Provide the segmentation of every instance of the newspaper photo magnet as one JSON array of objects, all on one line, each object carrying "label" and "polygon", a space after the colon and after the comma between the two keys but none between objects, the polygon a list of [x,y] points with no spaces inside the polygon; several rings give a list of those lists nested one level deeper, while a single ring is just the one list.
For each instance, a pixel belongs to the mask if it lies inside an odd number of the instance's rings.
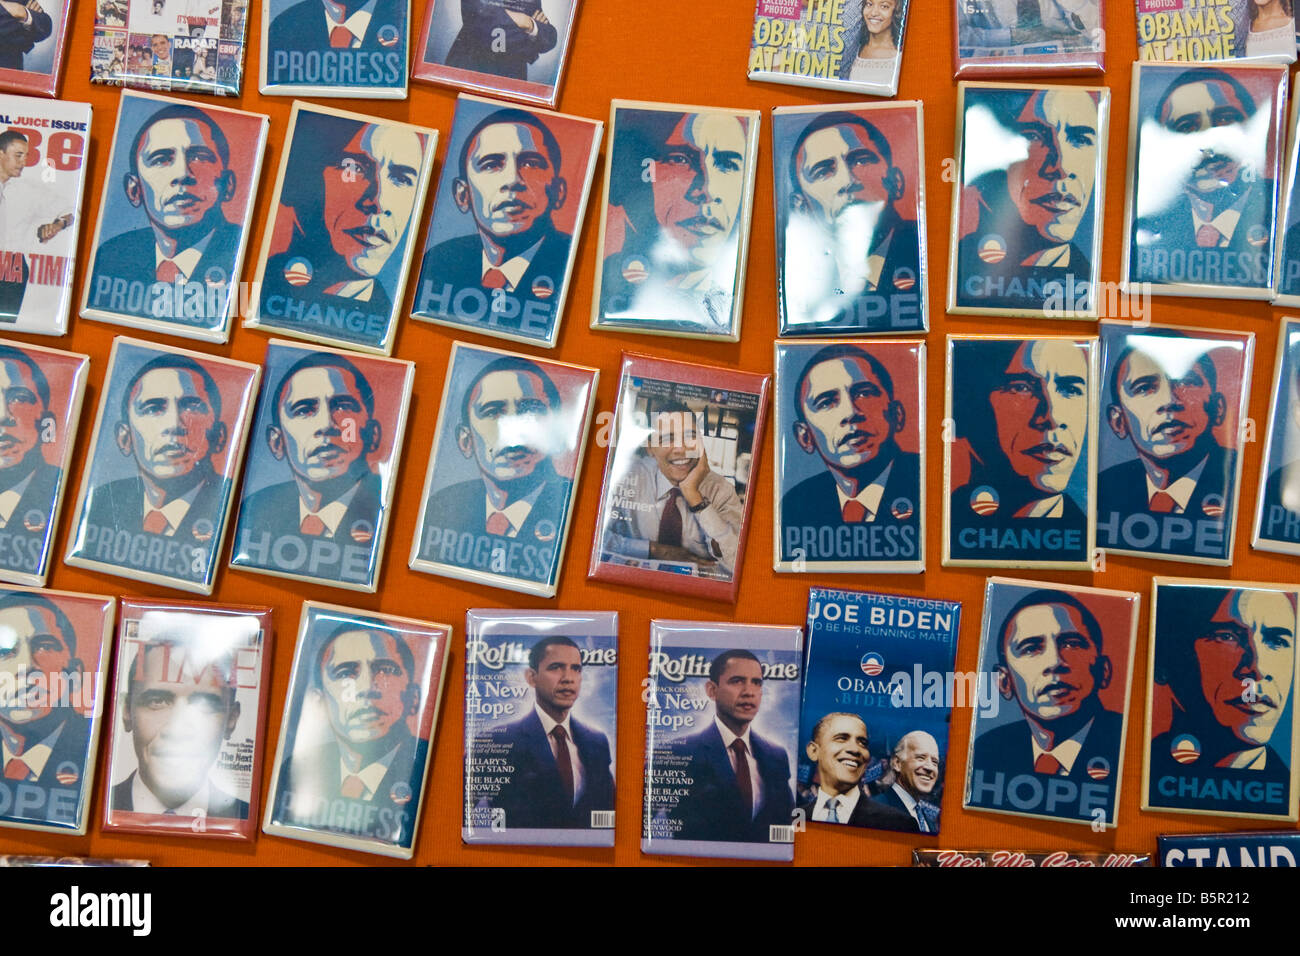
[{"label": "newspaper photo magnet", "polygon": [[952,431],[945,436],[945,512],[943,565],[948,566],[1091,569],[1093,558],[1095,524],[1097,433],[1097,341],[1095,337],[1012,337],[949,335],[945,419]]},{"label": "newspaper photo magnet", "polygon": [[612,102],[599,247],[601,258],[593,300],[592,328],[738,342],[757,159],[760,113],[616,100]]},{"label": "newspaper photo magnet", "polygon": [[268,346],[253,433],[256,437],[244,473],[231,567],[346,589],[374,592],[378,584],[414,374],[414,363],[273,340]]},{"label": "newspaper photo magnet", "polygon": [[[958,78],[1027,75],[1082,75],[1104,73],[1106,46],[1104,0],[953,0],[954,48],[955,74]],[[1166,2],[1162,0],[1138,0],[1138,2]]]},{"label": "newspaper photo magnet", "polygon": [[428,468],[419,523],[410,558],[411,569],[554,598],[564,557],[599,372],[592,369],[455,342],[446,374],[441,409]]},{"label": "newspaper photo magnet", "polygon": [[109,642],[114,620],[115,598],[95,595],[0,587],[0,625],[10,642],[8,652],[0,658],[0,680],[8,687],[0,704],[0,735],[3,767],[0,771],[0,826],[84,836],[87,831],[109,659]]},{"label": "newspaper photo magnet", "polygon": [[764,439],[770,375],[677,362],[624,352],[611,445],[609,449],[589,569],[589,578],[735,602],[754,497],[754,482]]},{"label": "newspaper photo magnet", "polygon": [[423,805],[452,631],[450,626],[309,601],[304,604],[262,829],[267,834],[411,860]]},{"label": "newspaper photo magnet", "polygon": [[90,78],[92,83],[162,92],[200,93],[239,97],[242,89],[247,32],[248,0],[94,0],[94,23]]},{"label": "newspaper photo magnet", "polygon": [[260,75],[260,92],[265,95],[402,99],[407,97],[407,73],[410,0],[262,0]]},{"label": "newspaper photo magnet", "polygon": [[271,609],[123,598],[119,623],[103,829],[176,836],[211,837],[251,841],[255,835],[263,751],[266,701],[269,694],[272,617]]},{"label": "newspaper photo magnet", "polygon": [[415,79],[548,108],[555,108],[567,60],[575,21],[581,0],[428,0],[411,76]]},{"label": "newspaper photo magnet", "polygon": [[1153,326],[1104,321],[1100,325],[1103,376],[1102,419],[1097,499],[1097,543],[1106,552],[1228,566],[1233,556],[1241,467],[1242,428],[1247,416],[1254,343],[1253,333]]},{"label": "newspaper photo magnet", "polygon": [[71,0],[50,0],[45,5],[36,0],[12,1],[0,10],[0,90],[53,98],[57,93],[61,77]]},{"label": "newspaper photo magnet", "polygon": [[1286,318],[1281,321],[1268,431],[1265,441],[1252,544],[1255,549],[1300,555],[1300,319]]},{"label": "newspaper photo magnet", "polygon": [[925,486],[925,343],[917,341],[863,340],[778,341],[775,346],[776,388],[775,392],[774,567],[777,571],[822,572],[919,572],[924,570]]},{"label": "newspaper photo magnet", "polygon": [[0,219],[0,331],[60,336],[67,332],[89,147],[91,112],[89,104],[0,95],[0,188],[3,192]]},{"label": "newspaper photo magnet", "polygon": [[397,314],[403,297],[438,136],[435,130],[294,101],[254,285],[258,291],[243,325],[374,354],[391,355],[395,338]]},{"label": "newspaper photo magnet", "polygon": [[928,298],[922,108],[921,102],[775,108],[772,113],[777,234],[777,271],[780,336],[924,332],[928,327]]},{"label": "newspaper photo magnet", "polygon": [[1116,826],[1140,597],[1137,593],[994,577],[986,584],[978,680],[988,691],[973,709],[964,808],[1105,827]]},{"label": "newspaper photo magnet", "polygon": [[125,90],[120,97],[116,130],[110,152],[108,175],[102,192],[89,272],[83,291],[81,317],[220,344],[229,340],[231,319],[240,306],[240,281],[269,122],[264,115]]},{"label": "newspaper photo magnet", "polygon": [[1297,821],[1297,785],[1293,771],[1296,763],[1295,650],[1298,590],[1292,585],[1156,577],[1152,582],[1149,682],[1147,690],[1146,742],[1141,809],[1293,822]]},{"label": "newspaper photo magnet", "polygon": [[90,358],[84,355],[53,350],[23,343],[0,340],[0,396],[3,400],[4,419],[0,421],[0,515],[0,581],[42,588],[50,571],[50,552],[68,480],[68,471],[80,416]]},{"label": "newspaper photo magnet", "polygon": [[546,347],[556,346],[604,124],[585,118],[525,109],[463,94],[458,98],[447,154],[423,254],[412,316],[452,327]]},{"label": "newspaper photo magnet", "polygon": [[616,612],[472,610],[467,612],[466,655],[464,810],[462,837],[465,843],[614,847],[618,648],[618,618]]},{"label": "newspaper photo magnet", "polygon": [[1092,319],[1097,317],[1096,287],[1099,277],[1110,96],[1107,89],[1072,86],[1016,86],[961,82],[958,93],[958,177],[955,183],[948,279],[948,311],[952,313],[1037,318]]},{"label": "newspaper photo magnet", "polygon": [[118,336],[113,342],[94,430],[87,450],[74,522],[65,559],[69,565],[202,594],[211,594],[222,552],[235,478],[242,462],[250,417],[261,371],[258,366]]},{"label": "newspaper photo magnet", "polygon": [[756,0],[748,73],[749,79],[872,95],[892,96],[897,93],[903,46],[910,4],[908,0],[842,0],[838,3],[812,2],[805,0]]},{"label": "newspaper photo magnet", "polygon": [[1285,111],[1288,72],[1285,66],[1228,63],[1223,65],[1136,63],[1133,68],[1123,283],[1131,292],[1149,287],[1153,294],[1225,298],[1271,299],[1275,293],[1275,249],[1286,137]]},{"label": "newspaper photo magnet", "polygon": [[791,862],[795,829],[794,782],[800,703],[802,632],[799,627],[655,620],[651,622],[649,673],[642,696],[647,707],[641,853]]}]

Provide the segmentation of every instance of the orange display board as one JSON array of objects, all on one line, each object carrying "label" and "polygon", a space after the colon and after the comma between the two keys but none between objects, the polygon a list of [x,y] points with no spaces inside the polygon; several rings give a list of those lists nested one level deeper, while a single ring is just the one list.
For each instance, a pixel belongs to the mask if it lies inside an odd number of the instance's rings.
[{"label": "orange display board", "polygon": [[[558,597],[551,601],[411,572],[406,566],[452,340],[516,349],[501,341],[409,320],[415,276],[407,287],[394,356],[416,362],[414,394],[379,592],[364,595],[220,568],[213,602],[272,606],[275,628],[263,797],[285,701],[301,603],[312,599],[451,624],[453,640],[415,864],[683,864],[640,854],[645,709],[641,697],[652,618],[802,625],[811,583],[962,600],[964,607],[956,670],[976,669],[985,569],[941,569],[941,509],[931,507],[926,530],[929,569],[922,575],[778,575],[771,569],[772,441],[752,485],[756,500],[736,606],[587,581],[586,576],[605,455],[594,429],[583,465]],[[467,847],[460,842],[464,671],[463,634],[466,609],[500,607],[617,610],[621,634],[616,844],[613,850]],[[588,204],[558,348],[540,355],[601,368],[596,411],[613,410],[622,350],[770,373],[777,318],[770,109],[777,106],[853,101],[843,94],[749,81],[745,78],[753,0],[589,0],[579,14],[558,110],[605,120],[613,97],[764,111],[740,343],[732,344],[592,331],[588,328],[602,197]],[[1118,829],[1110,831],[961,810],[970,729],[970,709],[954,710],[946,771],[942,847],[1038,850],[1065,848],[1154,853],[1157,833],[1243,829],[1234,819],[1138,812],[1152,574],[1295,582],[1296,560],[1249,548],[1280,315],[1268,303],[1156,298],[1150,316],[1157,323],[1252,331],[1256,335],[1255,374],[1248,408],[1257,439],[1246,445],[1235,562],[1229,569],[1112,558],[1101,572],[1046,572],[1016,576],[1140,592],[1142,601]],[[928,501],[941,502],[945,334],[982,332],[1094,334],[1095,323],[944,315],[952,195],[956,88],[951,65],[952,0],[913,0],[898,98],[923,100],[931,316],[927,377]],[[156,865],[325,865],[385,863],[377,857],[261,835],[250,844],[101,833],[106,780],[97,778],[91,832],[83,839],[0,828],[0,852],[148,859]],[[1137,51],[1134,6],[1129,0],[1108,0],[1107,85],[1112,93],[1101,279],[1118,282],[1121,258],[1131,65]],[[122,188],[105,177],[119,90],[89,84],[93,4],[74,3],[61,97],[93,104],[92,146],[73,300],[79,303],[101,189]],[[813,825],[796,839],[795,865],[848,864],[906,865],[913,846],[937,844],[916,836]],[[256,62],[261,33],[261,3],[250,4],[248,71],[240,101],[184,97],[268,114],[271,121],[264,177],[257,191],[250,250],[261,243],[292,100],[257,94]],[[31,340],[92,355],[86,410],[76,444],[69,494],[75,493],[113,337],[128,330],[74,318],[68,337]],[[438,128],[445,148],[456,92],[413,82],[407,101],[343,100],[333,106]],[[179,597],[180,593],[64,566],[58,559],[48,582],[51,588],[113,595]],[[227,347],[166,340],[213,354],[261,363],[269,336],[237,326]],[[56,555],[66,548],[72,509],[65,508],[55,542]],[[242,271],[249,281],[256,265],[251,254]],[[428,208],[417,236],[422,251]],[[1069,81],[1096,86],[1097,77]]]}]

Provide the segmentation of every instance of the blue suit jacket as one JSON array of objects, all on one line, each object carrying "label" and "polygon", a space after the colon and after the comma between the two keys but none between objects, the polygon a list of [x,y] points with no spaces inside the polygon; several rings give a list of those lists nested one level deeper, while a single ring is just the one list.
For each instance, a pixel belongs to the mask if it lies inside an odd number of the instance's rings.
[{"label": "blue suit jacket", "polygon": [[790,826],[792,819],[793,797],[790,785],[789,759],[784,749],[750,732],[751,760],[756,761],[762,788],[762,803],[755,817],[744,807],[737,779],[716,724],[712,719],[704,731],[678,742],[673,748],[689,758],[688,775],[693,780],[688,797],[684,797],[673,814],[683,825],[676,838],[685,840],[769,843],[769,827],[773,825]]},{"label": "blue suit jacket", "polygon": [[[453,297],[462,288],[470,287],[482,290],[482,266],[483,246],[478,233],[448,240],[430,248],[422,259],[418,288],[423,290],[428,283],[433,293],[440,293],[444,284],[451,284]],[[568,259],[573,237],[549,227],[543,234],[540,246],[512,295],[522,303],[537,302],[548,304],[551,311],[551,328],[558,319],[555,309],[567,276]],[[493,326],[515,331],[521,327],[522,313],[511,318],[497,318]],[[534,284],[541,278],[550,279],[550,295],[539,296],[534,293]],[[449,305],[446,310],[429,314],[464,322]]]},{"label": "blue suit jacket", "polygon": [[[304,52],[329,48],[330,44],[322,0],[301,0],[272,19],[267,35],[268,51],[283,50]],[[365,35],[358,50],[377,50],[386,48],[378,44],[377,33],[384,26],[394,26],[398,31],[398,41],[390,49],[400,51],[405,49],[404,43],[409,17],[409,5],[401,0],[378,0]]]},{"label": "blue suit jacket", "polygon": [[[975,740],[972,751],[971,766],[983,770],[988,780],[993,773],[1004,773],[1009,781],[1012,776],[1035,773],[1030,729],[1026,720],[1018,720],[980,734]],[[1103,757],[1108,762],[1111,777],[1105,778],[1113,782],[1119,769],[1118,761],[1123,727],[1123,714],[1099,709],[1078,756],[1072,766],[1068,778],[1076,783],[1088,782],[1087,765],[1094,757]]]},{"label": "blue suit jacket", "polygon": [[[519,27],[507,13],[507,8],[530,16],[543,8],[539,0],[460,0],[462,27],[447,55],[446,66],[518,80],[527,80],[527,69],[541,54],[555,48],[559,34],[553,25],[538,23],[535,36]],[[432,55],[431,49],[426,52],[426,58]]]},{"label": "blue suit jacket", "polygon": [[526,715],[497,732],[509,749],[509,760],[515,769],[508,785],[503,788],[497,802],[506,812],[506,827],[511,828],[590,828],[592,811],[613,811],[615,786],[610,770],[611,752],[606,735],[571,718],[572,741],[581,764],[582,789],[572,806],[563,787],[553,751],[535,709],[531,709]]},{"label": "blue suit jacket", "polygon": [[27,11],[31,20],[30,25],[25,25],[5,11],[0,8],[0,68],[18,70],[24,70],[24,55],[32,50],[37,44],[50,36],[52,32],[52,21],[49,15],[43,12]]},{"label": "blue suit jacket", "polygon": [[[114,237],[103,242],[96,251],[88,301],[91,308],[109,310],[108,302],[96,302],[95,283],[101,276],[144,282],[149,287],[156,281],[156,238],[152,227],[147,226]],[[230,290],[240,277],[233,273],[241,235],[241,229],[219,216],[202,255],[189,281],[203,284],[211,270],[214,278],[219,274]],[[132,314],[142,317],[157,318],[151,308],[151,299],[147,294],[142,300],[142,307]],[[218,320],[221,316],[203,316],[203,326]],[[176,324],[193,324],[193,319],[175,318]]]},{"label": "blue suit jacket", "polygon": [[[837,527],[844,523],[834,479],[829,471],[823,471],[801,482],[783,496],[781,518],[783,529],[791,527]],[[920,523],[920,482],[919,455],[900,451],[895,454],[891,472],[880,501],[880,507],[874,523]],[[903,522],[893,515],[890,507],[898,498],[905,498],[911,502],[911,513]],[[791,558],[785,553],[783,532],[782,558]]]}]

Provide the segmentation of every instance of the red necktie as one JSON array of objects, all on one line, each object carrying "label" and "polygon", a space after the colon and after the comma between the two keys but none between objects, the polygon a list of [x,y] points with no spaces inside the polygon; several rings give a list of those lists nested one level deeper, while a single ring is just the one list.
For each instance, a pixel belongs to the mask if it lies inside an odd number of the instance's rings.
[{"label": "red necktie", "polygon": [[1198,228],[1196,235],[1196,239],[1198,247],[1209,248],[1217,247],[1220,243],[1223,237],[1223,233],[1211,224],[1204,224]]},{"label": "red necktie", "polygon": [[753,816],[753,791],[746,745],[743,739],[737,738],[730,747],[735,756],[735,769],[742,802],[751,820]]},{"label": "red necktie", "polygon": [[1055,757],[1048,753],[1043,753],[1035,760],[1034,767],[1035,773],[1049,775],[1057,775],[1063,767]]},{"label": "red necktie", "polygon": [[330,44],[331,48],[347,49],[351,47],[354,37],[353,33],[347,28],[341,25],[337,25],[332,28],[330,32]]},{"label": "red necktie", "polygon": [[308,514],[302,521],[300,525],[300,533],[304,535],[313,536],[322,536],[326,531],[326,527],[322,519],[316,514]]},{"label": "red necktie", "polygon": [[556,760],[562,784],[571,807],[574,799],[574,779],[570,753],[567,744],[568,736],[563,726],[557,724],[551,733],[556,743]]},{"label": "red necktie", "polygon": [[486,524],[486,529],[489,534],[500,536],[504,536],[508,535],[512,528],[512,524],[504,513],[500,511],[494,511],[489,517]]},{"label": "red necktie", "polygon": [[165,260],[156,267],[156,281],[170,284],[175,282],[177,278],[182,275],[181,271],[174,261],[170,260]]},{"label": "red necktie", "polygon": [[678,547],[682,547],[682,517],[677,502],[681,495],[680,488],[673,487],[670,492],[661,517],[657,537],[658,543]]},{"label": "red necktie", "polygon": [[353,774],[346,777],[343,781],[340,790],[341,796],[350,799],[360,799],[364,796],[366,789],[365,785],[361,778],[357,775]]},{"label": "red necktie", "polygon": [[851,499],[845,502],[842,511],[842,518],[845,523],[860,523],[866,520],[868,512],[864,505],[855,499]]},{"label": "red necktie", "polygon": [[148,533],[158,535],[165,534],[171,524],[161,510],[151,510],[144,519],[143,530]]},{"label": "red necktie", "polygon": [[508,284],[508,280],[504,272],[495,268],[491,268],[482,277],[481,285],[485,288],[494,289],[504,288]]},{"label": "red necktie", "polygon": [[1151,498],[1149,504],[1149,512],[1165,514],[1173,513],[1177,504],[1174,498],[1166,492],[1162,491],[1158,491]]},{"label": "red necktie", "polygon": [[30,767],[20,758],[14,758],[4,767],[4,776],[6,780],[25,781],[34,775]]}]

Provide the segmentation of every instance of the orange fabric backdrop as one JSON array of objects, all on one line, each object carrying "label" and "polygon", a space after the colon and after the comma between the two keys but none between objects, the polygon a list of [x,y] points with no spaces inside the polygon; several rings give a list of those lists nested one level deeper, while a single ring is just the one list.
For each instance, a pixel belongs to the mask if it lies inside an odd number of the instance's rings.
[{"label": "orange fabric backdrop", "polygon": [[[771,569],[772,442],[767,443],[755,486],[756,502],[736,607],[586,581],[605,449],[588,447],[557,600],[548,601],[410,572],[406,566],[452,338],[515,349],[510,343],[402,319],[394,355],[416,361],[415,392],[379,594],[365,595],[221,569],[212,601],[272,605],[276,625],[263,794],[283,708],[301,602],[308,598],[449,623],[455,634],[415,862],[422,864],[651,864],[670,859],[642,856],[639,849],[644,718],[641,699],[650,619],[657,617],[795,624],[804,620],[808,586],[813,583],[960,599],[964,604],[957,670],[975,669],[986,570],[942,570],[939,508],[930,509],[927,543],[930,570],[922,575],[776,575]],[[617,771],[619,819],[615,850],[464,847],[460,840],[464,614],[469,607],[617,609],[622,641]],[[770,371],[776,326],[770,107],[852,101],[844,94],[747,81],[746,64],[753,0],[587,1],[578,18],[572,56],[557,107],[562,111],[607,120],[611,97],[764,110],[741,343],[733,344],[594,332],[588,330],[601,196],[593,195],[586,216],[566,315],[554,358],[601,368],[597,411],[612,409],[621,349],[758,371]],[[955,711],[946,774],[942,847],[1037,849],[1065,848],[1154,852],[1156,833],[1241,828],[1233,819],[1138,813],[1150,581],[1153,573],[1270,581],[1297,580],[1295,560],[1249,549],[1262,445],[1246,445],[1236,560],[1231,570],[1114,558],[1100,574],[1048,572],[1020,576],[1139,591],[1142,605],[1118,829],[1099,835],[1087,827],[960,810],[971,712]],[[941,502],[945,333],[994,331],[1092,334],[1089,323],[947,317],[944,311],[952,190],[942,177],[954,150],[956,84],[951,78],[952,0],[914,0],[898,98],[924,100],[931,304],[928,367],[928,498]],[[99,827],[105,783],[100,764],[89,836],[78,839],[0,828],[0,851],[145,858],[159,865],[204,864],[325,865],[386,862],[382,858],[260,835],[254,844],[102,834]],[[1115,282],[1120,269],[1131,63],[1137,54],[1132,0],[1107,0],[1110,52],[1102,82],[1113,91],[1101,276]],[[105,177],[119,91],[88,84],[93,12],[89,0],[75,2],[61,96],[94,104],[93,143],[73,299],[79,302],[93,223]],[[1264,303],[1156,298],[1155,322],[1248,330],[1256,334],[1256,364],[1249,411],[1262,437],[1267,418],[1279,312]],[[937,845],[914,836],[813,826],[796,841],[796,864],[906,864],[912,845]],[[245,94],[237,105],[270,115],[271,130],[249,246],[251,258],[260,245],[292,100],[258,95],[256,70],[262,4],[252,3]],[[72,502],[113,336],[131,331],[75,318],[69,337],[33,341],[91,354],[89,387],[67,500]],[[435,173],[440,174],[455,92],[414,83],[406,101],[344,100],[340,108],[434,126],[444,133]],[[116,595],[180,597],[178,593],[67,567],[55,560],[49,587]],[[240,328],[225,348],[168,340],[177,344],[260,364],[268,336]],[[70,504],[55,537],[60,556],[69,534]],[[416,283],[412,274],[402,315],[406,315]]]}]

